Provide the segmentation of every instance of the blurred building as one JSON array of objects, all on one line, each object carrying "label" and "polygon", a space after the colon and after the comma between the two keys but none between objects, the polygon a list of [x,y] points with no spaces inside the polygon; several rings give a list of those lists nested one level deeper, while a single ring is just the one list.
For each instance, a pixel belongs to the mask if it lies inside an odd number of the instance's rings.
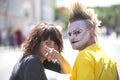
[{"label": "blurred building", "polygon": [[54,12],[53,3],[52,1],[54,0],[0,0],[0,29],[5,29],[3,28],[8,29],[9,27],[13,27],[15,28],[20,27],[24,27],[24,25],[28,25],[28,24],[40,21],[44,21],[53,22],[54,20]]}]

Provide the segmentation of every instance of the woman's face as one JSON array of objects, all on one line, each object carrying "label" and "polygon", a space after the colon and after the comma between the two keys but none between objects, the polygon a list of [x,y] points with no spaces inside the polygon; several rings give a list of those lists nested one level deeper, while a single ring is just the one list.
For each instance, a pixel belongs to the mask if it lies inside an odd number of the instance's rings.
[{"label": "woman's face", "polygon": [[46,49],[45,51],[46,46],[50,48],[55,48],[53,49],[58,50],[58,46],[57,45],[54,41],[49,38],[47,39],[49,40],[41,41],[40,46],[40,51],[43,57],[46,58],[46,53],[47,55]]},{"label": "woman's face", "polygon": [[73,49],[78,50],[84,49],[86,46],[88,42],[88,41],[90,38],[89,30],[88,30],[84,21],[82,20],[78,20],[80,21],[77,21],[70,23],[68,27],[68,31],[69,39]]}]

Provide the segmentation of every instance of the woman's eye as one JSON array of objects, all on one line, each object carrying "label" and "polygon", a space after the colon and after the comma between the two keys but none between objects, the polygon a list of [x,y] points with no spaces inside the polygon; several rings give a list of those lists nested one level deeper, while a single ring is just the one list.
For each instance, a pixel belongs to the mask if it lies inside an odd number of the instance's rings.
[{"label": "woman's eye", "polygon": [[48,45],[49,43],[50,42],[46,41],[45,44]]}]

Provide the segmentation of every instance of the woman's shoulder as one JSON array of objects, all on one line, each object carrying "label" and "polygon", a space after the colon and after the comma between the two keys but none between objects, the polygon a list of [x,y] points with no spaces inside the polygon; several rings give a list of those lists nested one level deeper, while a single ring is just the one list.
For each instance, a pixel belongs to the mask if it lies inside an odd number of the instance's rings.
[{"label": "woman's shoulder", "polygon": [[40,61],[39,56],[31,54],[29,55],[23,56],[23,59],[22,59],[24,63],[40,63]]},{"label": "woman's shoulder", "polygon": [[25,60],[26,59],[39,59],[39,56],[38,56],[34,54],[31,54],[23,56]]}]

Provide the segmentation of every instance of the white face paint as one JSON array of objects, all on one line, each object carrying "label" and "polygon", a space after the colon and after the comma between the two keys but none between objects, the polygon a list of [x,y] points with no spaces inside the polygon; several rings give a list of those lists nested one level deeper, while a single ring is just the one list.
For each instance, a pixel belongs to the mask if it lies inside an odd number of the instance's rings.
[{"label": "white face paint", "polygon": [[80,21],[77,21],[70,23],[68,27],[68,31],[69,39],[73,49],[78,50],[84,49],[86,46],[88,42],[88,41],[90,38],[89,30],[86,28],[86,25],[84,21],[82,20],[78,20]]}]

